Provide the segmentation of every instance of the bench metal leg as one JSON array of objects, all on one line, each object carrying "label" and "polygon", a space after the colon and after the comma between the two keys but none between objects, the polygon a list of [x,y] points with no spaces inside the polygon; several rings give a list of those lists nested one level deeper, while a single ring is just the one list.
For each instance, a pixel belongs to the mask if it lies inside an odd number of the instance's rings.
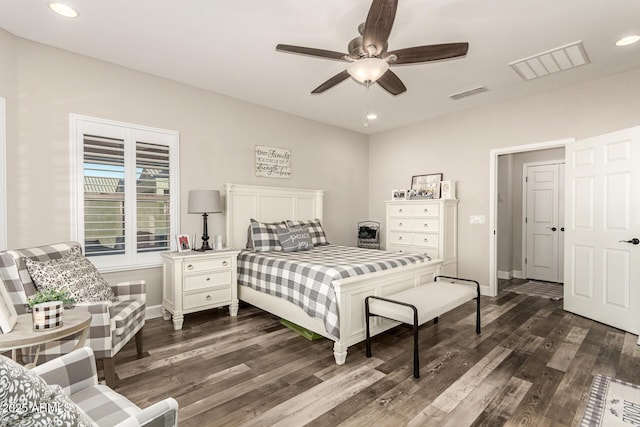
[{"label": "bench metal leg", "polygon": [[435,324],[438,324],[439,320],[439,317],[435,317],[433,320],[434,325]]},{"label": "bench metal leg", "polygon": [[478,295],[477,299],[476,297],[477,303],[477,307],[476,326],[476,334],[478,334],[478,336],[481,332],[481,328],[480,309],[480,295]]},{"label": "bench metal leg", "polygon": [[418,319],[418,314],[417,309],[413,306],[411,306],[414,312],[414,322],[413,326],[414,334],[414,365],[413,374],[414,378],[420,378],[419,369],[419,355],[418,334],[419,330]]},{"label": "bench metal leg", "polygon": [[371,357],[372,355],[371,351],[370,332],[370,322],[369,301],[369,297],[365,297],[365,312],[366,334],[366,357]]}]

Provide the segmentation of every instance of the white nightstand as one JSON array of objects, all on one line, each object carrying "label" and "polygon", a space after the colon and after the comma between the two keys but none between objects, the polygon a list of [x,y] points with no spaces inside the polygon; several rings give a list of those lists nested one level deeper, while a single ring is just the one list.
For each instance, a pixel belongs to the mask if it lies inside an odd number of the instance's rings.
[{"label": "white nightstand", "polygon": [[162,253],[163,261],[163,290],[162,311],[164,320],[168,320],[173,316],[173,325],[176,330],[182,329],[184,314],[196,312],[222,306],[229,305],[229,312],[231,316],[237,316],[238,308],[237,285],[237,260],[238,250],[221,250],[205,252],[170,252]]}]

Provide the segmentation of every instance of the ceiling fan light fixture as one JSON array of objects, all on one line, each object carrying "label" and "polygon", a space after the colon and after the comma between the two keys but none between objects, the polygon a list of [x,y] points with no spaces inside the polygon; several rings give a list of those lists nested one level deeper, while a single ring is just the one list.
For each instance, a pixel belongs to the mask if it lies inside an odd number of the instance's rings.
[{"label": "ceiling fan light fixture", "polygon": [[371,113],[371,112],[367,114],[366,117],[367,120],[376,120],[378,117],[376,113]]},{"label": "ceiling fan light fixture", "polygon": [[389,64],[384,60],[377,58],[365,58],[353,62],[347,69],[348,74],[357,81],[364,84],[370,84],[378,80],[389,68]]}]

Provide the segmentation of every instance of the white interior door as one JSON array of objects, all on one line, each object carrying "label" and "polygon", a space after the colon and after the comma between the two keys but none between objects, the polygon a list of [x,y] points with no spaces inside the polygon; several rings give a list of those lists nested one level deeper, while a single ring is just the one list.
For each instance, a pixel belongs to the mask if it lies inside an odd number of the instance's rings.
[{"label": "white interior door", "polygon": [[526,166],[526,212],[525,216],[526,238],[526,257],[525,261],[526,277],[531,279],[554,282],[562,282],[560,265],[561,237],[563,226],[560,215],[562,202],[560,187],[560,164],[544,164]]},{"label": "white interior door", "polygon": [[566,208],[564,309],[635,334],[640,333],[640,239],[640,126],[630,129],[579,141],[566,145],[566,181],[567,203]]}]

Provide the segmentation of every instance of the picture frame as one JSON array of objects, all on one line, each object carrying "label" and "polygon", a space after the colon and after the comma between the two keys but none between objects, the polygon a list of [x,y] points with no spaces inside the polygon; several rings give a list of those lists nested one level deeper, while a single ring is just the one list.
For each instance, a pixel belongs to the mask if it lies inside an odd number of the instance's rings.
[{"label": "picture frame", "polygon": [[405,200],[407,196],[407,190],[403,189],[399,190],[392,190],[392,200]]},{"label": "picture frame", "polygon": [[178,252],[183,252],[190,251],[192,248],[192,243],[189,235],[185,234],[177,234],[176,237],[177,248]]},{"label": "picture frame", "polygon": [[411,186],[410,199],[440,199],[440,183],[443,179],[443,173],[433,173],[435,174],[416,175],[412,177]]},{"label": "picture frame", "polygon": [[9,295],[4,282],[2,278],[0,278],[0,330],[5,334],[11,332],[17,321],[18,316],[12,301]]},{"label": "picture frame", "polygon": [[444,199],[454,199],[456,198],[455,187],[455,181],[447,180],[446,181],[442,181],[440,182],[441,194],[441,198]]}]

